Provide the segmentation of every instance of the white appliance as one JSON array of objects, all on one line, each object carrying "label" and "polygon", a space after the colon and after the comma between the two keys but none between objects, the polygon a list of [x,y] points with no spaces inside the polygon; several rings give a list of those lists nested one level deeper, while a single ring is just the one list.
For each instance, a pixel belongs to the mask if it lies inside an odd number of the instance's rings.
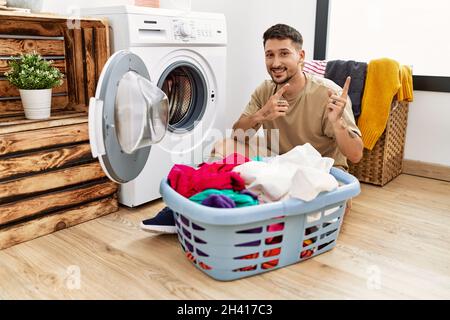
[{"label": "white appliance", "polygon": [[[119,189],[119,203],[132,207],[160,198],[159,186],[174,164],[197,165],[207,160],[214,142],[225,136],[226,45],[227,39],[225,18],[223,14],[191,12],[129,6],[115,7],[87,8],[81,11],[83,16],[104,17],[108,19],[110,29],[112,56],[105,67],[98,85],[96,96],[90,107],[90,136],[94,154],[98,155],[103,168],[110,178],[122,184]],[[168,101],[163,98],[152,86],[161,89],[167,97]],[[148,92],[140,96],[139,90]]]}]

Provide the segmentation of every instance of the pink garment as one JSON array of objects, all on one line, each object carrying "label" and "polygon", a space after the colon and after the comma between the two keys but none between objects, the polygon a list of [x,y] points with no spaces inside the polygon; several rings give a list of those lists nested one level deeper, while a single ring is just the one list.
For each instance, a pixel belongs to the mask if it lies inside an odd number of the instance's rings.
[{"label": "pink garment", "polygon": [[183,196],[188,198],[207,189],[216,189],[220,190],[227,189],[231,189],[237,191],[245,190],[245,183],[238,173],[232,171],[233,168],[243,163],[250,161],[249,159],[239,154],[235,153],[219,161],[212,163],[204,163],[200,165],[198,169],[184,165],[174,165],[168,176],[170,186]]},{"label": "pink garment", "polygon": [[274,224],[267,227],[269,228],[267,228],[269,232],[273,232],[280,231],[284,229],[284,224],[282,223],[276,223],[278,224]]},{"label": "pink garment", "polygon": [[303,71],[307,73],[315,75],[320,77],[324,77],[326,69],[327,61],[325,60],[313,60],[309,61],[304,61]]}]

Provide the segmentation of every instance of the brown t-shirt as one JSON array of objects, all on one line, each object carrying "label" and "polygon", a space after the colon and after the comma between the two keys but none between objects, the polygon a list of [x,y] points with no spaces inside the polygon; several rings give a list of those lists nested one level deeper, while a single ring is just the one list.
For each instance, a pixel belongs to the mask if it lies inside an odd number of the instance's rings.
[{"label": "brown t-shirt", "polygon": [[[342,88],[330,80],[325,78],[321,78],[310,74],[304,73],[306,77],[306,84],[303,90],[299,92],[298,96],[288,102],[289,106],[286,116],[270,121],[263,121],[264,134],[267,138],[268,148],[277,153],[282,154],[287,152],[297,146],[309,143],[313,146],[325,157],[332,157],[335,161],[334,166],[341,167],[347,170],[348,168],[346,158],[339,150],[334,134],[332,126],[327,117],[328,89],[335,91],[339,96],[342,92]],[[245,117],[253,114],[263,107],[269,99],[280,87],[270,80],[266,80],[258,87],[252,95],[251,99],[243,113]],[[343,117],[347,124],[349,129],[361,136],[360,131],[356,125],[352,110],[351,102],[349,98],[344,111]],[[278,146],[277,139],[279,139],[279,149],[276,150]],[[271,129],[279,129],[278,133]]]}]

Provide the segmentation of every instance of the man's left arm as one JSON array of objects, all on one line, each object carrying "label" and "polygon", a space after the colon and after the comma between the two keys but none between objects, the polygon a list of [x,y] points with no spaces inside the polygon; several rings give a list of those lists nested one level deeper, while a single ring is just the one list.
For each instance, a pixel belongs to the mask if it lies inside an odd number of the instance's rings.
[{"label": "man's left arm", "polygon": [[363,155],[363,144],[362,140],[356,133],[349,129],[347,124],[344,118],[340,118],[339,120],[332,124],[337,143],[339,148],[342,153],[347,159],[353,163],[358,163],[361,159]]},{"label": "man's left arm", "polygon": [[337,95],[331,91],[329,91],[329,99],[327,107],[328,111],[328,121],[331,123],[338,146],[343,155],[350,161],[353,163],[358,163],[361,159],[363,155],[363,148],[364,148],[362,140],[358,135],[349,128],[348,124],[343,116],[347,102],[348,94],[351,79],[349,76],[346,81],[341,96]]}]

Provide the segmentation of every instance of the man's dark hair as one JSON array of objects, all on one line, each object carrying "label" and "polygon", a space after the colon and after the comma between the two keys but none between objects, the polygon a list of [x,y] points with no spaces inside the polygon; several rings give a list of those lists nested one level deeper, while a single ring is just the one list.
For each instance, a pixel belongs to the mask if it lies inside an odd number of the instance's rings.
[{"label": "man's dark hair", "polygon": [[280,39],[278,40],[290,39],[301,48],[302,48],[303,42],[303,38],[299,31],[287,25],[283,24],[276,24],[268,29],[264,34],[263,37],[264,40],[263,45],[265,46],[267,40],[272,39]]}]

